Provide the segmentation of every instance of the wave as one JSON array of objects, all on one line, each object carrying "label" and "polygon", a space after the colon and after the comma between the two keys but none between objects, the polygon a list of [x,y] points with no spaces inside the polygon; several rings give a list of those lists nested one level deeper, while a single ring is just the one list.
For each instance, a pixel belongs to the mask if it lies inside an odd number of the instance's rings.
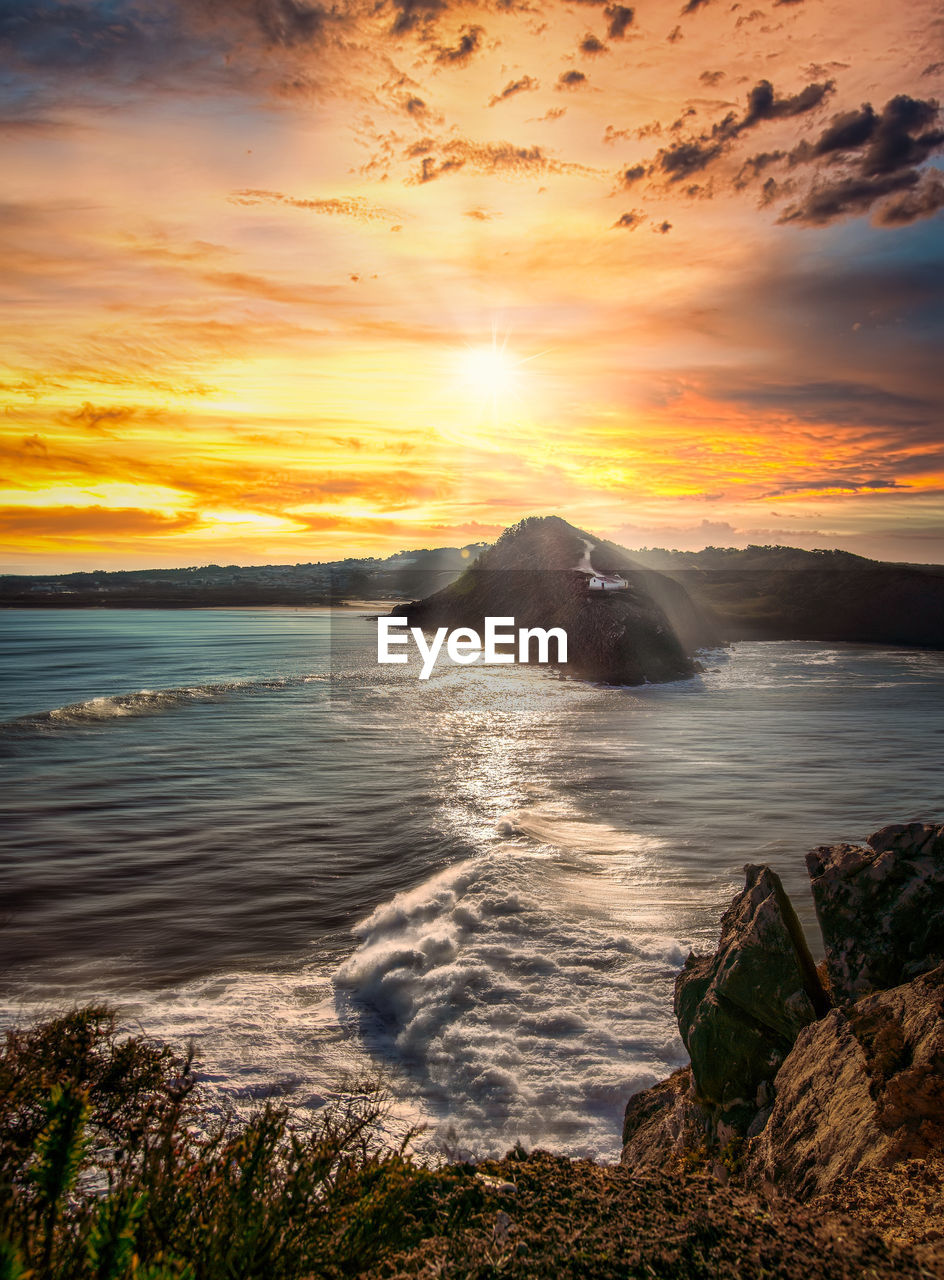
[{"label": "wave", "polygon": [[497,829],[504,836],[524,836],[541,845],[560,851],[587,854],[621,854],[648,853],[664,844],[663,840],[619,829],[599,821],[591,821],[574,816],[572,811],[562,806],[551,806],[511,811],[499,818]]},{"label": "wave", "polygon": [[502,1154],[518,1138],[528,1146],[547,1145],[574,1154],[613,1160],[619,1153],[622,1112],[628,1097],[681,1064],[684,1056],[671,1013],[674,977],[688,951],[672,937],[656,932],[629,935],[604,912],[570,909],[571,871],[559,878],[555,860],[547,859],[536,876],[534,859],[516,845],[507,843],[440,873],[377,909],[355,929],[360,945],[334,975],[340,1016],[362,1037],[367,1048],[408,1074],[438,1122],[431,1141],[471,1156]]},{"label": "wave", "polygon": [[0,723],[0,732],[14,732],[93,724],[130,717],[162,714],[180,707],[220,700],[236,693],[275,690],[320,679],[319,675],[291,678],[244,679],[192,685],[158,690],[146,689],[131,693],[100,696],[50,709],[31,713]]}]

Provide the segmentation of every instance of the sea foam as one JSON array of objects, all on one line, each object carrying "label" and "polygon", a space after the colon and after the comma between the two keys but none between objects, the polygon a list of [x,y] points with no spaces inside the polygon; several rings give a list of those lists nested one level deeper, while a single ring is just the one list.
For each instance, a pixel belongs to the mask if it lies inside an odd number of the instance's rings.
[{"label": "sea foam", "polygon": [[[342,1014],[373,1052],[408,1075],[434,1117],[430,1140],[461,1154],[480,1155],[502,1152],[518,1141],[604,1158],[618,1157],[622,1112],[628,1097],[683,1062],[683,1052],[671,1014],[673,980],[686,951],[674,938],[655,933],[630,937],[592,898],[588,907],[571,862],[564,875],[553,857],[536,866],[526,847],[502,843],[481,856],[449,868],[377,909],[356,930],[361,943],[335,976]],[[611,843],[617,834],[604,827],[596,843]],[[582,843],[593,842],[585,822],[579,835]]]}]

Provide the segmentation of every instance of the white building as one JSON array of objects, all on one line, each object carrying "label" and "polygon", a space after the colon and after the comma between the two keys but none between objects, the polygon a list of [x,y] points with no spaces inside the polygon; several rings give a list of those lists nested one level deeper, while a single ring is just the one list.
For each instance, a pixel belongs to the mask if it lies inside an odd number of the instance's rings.
[{"label": "white building", "polygon": [[628,584],[624,578],[618,574],[611,574],[593,573],[588,580],[588,589],[592,591],[611,591],[628,589]]}]

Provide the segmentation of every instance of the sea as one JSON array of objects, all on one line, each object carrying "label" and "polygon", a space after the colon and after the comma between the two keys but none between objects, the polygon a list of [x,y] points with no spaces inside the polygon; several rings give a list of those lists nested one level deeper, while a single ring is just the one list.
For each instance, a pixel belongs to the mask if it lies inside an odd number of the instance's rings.
[{"label": "sea", "polygon": [[747,862],[768,863],[782,876],[816,955],[821,953],[803,857],[815,844],[860,840],[889,821],[944,819],[944,653],[850,644],[745,642],[703,653],[699,675],[676,683],[620,689],[560,678],[545,666],[439,666],[422,682],[416,664],[377,666],[375,606],[329,608],[5,610],[0,614],[0,808],[0,1023],[14,1026],[90,1001],[113,1003],[125,1027],[181,1045],[194,1041],[208,1096],[239,1110],[271,1098],[305,1114],[373,1079],[390,1091],[390,1135],[416,1128],[419,1149],[465,1159],[503,1153],[515,1144],[615,1161],[626,1099],[686,1061],[671,1009],[674,978],[690,951],[709,952]]}]

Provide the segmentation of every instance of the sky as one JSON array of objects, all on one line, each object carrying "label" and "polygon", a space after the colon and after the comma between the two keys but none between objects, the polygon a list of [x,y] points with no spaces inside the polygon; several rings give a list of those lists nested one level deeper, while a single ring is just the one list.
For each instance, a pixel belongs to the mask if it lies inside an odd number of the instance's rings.
[{"label": "sky", "polygon": [[591,0],[0,0],[0,127],[5,185],[0,202],[1,572],[35,572],[224,563],[292,563],[489,540],[524,515],[554,513],[630,547],[772,544],[846,549],[895,561],[944,562],[944,15],[931,0],[744,0],[641,0],[632,6]]}]

